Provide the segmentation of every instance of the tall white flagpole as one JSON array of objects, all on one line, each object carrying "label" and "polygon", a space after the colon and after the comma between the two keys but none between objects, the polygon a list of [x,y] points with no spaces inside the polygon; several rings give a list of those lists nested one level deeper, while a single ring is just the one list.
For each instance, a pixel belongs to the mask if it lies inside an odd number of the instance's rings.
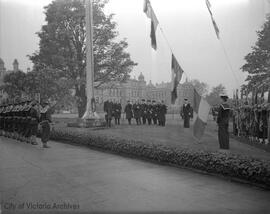
[{"label": "tall white flagpole", "polygon": [[87,104],[85,114],[83,115],[83,119],[94,119],[98,118],[98,116],[93,108],[94,96],[94,64],[93,43],[93,19],[92,4],[92,0],[86,0],[86,14],[85,18],[86,24],[86,88]]}]

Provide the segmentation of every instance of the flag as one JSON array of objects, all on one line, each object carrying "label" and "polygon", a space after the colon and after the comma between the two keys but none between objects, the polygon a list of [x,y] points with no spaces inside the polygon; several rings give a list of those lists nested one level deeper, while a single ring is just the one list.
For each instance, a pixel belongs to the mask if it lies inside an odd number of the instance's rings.
[{"label": "flag", "polygon": [[210,0],[205,0],[207,8],[210,14],[213,26],[217,37],[219,40],[219,32],[220,32],[218,27],[213,17],[213,15],[211,9],[211,5],[209,1]]},{"label": "flag", "polygon": [[150,20],[151,18],[151,31],[150,35],[152,48],[156,50],[157,49],[156,34],[156,30],[159,23],[155,14],[149,0],[145,0],[144,2],[144,6],[143,10],[146,15]]},{"label": "flag", "polygon": [[207,125],[207,121],[210,109],[210,106],[206,100],[201,96],[200,96],[196,90],[195,88],[194,91],[194,113],[196,114],[195,119],[196,117],[193,128],[193,136],[199,140],[201,139],[204,133],[206,125]]},{"label": "flag", "polygon": [[171,99],[171,103],[174,104],[177,98],[177,87],[180,81],[181,81],[182,75],[184,71],[183,70],[177,61],[174,55],[172,54],[171,68],[172,76],[172,84]]},{"label": "flag", "polygon": [[236,106],[238,107],[239,106],[239,102],[238,89],[236,89]]}]

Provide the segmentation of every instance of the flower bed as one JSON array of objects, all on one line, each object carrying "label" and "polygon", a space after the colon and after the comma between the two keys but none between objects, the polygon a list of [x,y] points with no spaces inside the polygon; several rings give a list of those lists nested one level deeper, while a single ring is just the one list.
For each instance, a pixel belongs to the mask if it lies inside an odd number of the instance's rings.
[{"label": "flower bed", "polygon": [[125,154],[148,159],[160,162],[194,169],[209,173],[225,176],[233,179],[237,179],[265,187],[270,189],[270,162],[265,160],[261,160],[245,156],[233,154],[227,154],[218,152],[196,151],[184,148],[179,148],[167,147],[163,145],[150,144],[139,141],[110,137],[100,136],[88,130],[87,132],[83,129],[56,128],[51,134],[51,139],[53,140],[85,145],[122,154]]}]

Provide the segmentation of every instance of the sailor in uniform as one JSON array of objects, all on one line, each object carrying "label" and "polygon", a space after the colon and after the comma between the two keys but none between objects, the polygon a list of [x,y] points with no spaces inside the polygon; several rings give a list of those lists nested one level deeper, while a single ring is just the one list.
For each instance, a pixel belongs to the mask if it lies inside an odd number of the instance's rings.
[{"label": "sailor in uniform", "polygon": [[229,149],[229,134],[228,127],[229,129],[229,124],[230,108],[228,102],[227,104],[228,96],[224,94],[220,95],[222,102],[219,107],[217,120],[218,128],[218,138],[221,150],[225,150],[225,151]]}]

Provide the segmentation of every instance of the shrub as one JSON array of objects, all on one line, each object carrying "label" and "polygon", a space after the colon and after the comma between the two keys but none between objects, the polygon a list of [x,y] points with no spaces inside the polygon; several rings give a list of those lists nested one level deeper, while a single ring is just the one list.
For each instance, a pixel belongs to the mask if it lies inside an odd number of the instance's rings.
[{"label": "shrub", "polygon": [[64,129],[60,129],[55,129],[51,134],[51,139],[61,141],[85,145],[122,154],[126,154],[134,156],[148,159],[164,163],[173,164],[178,166],[190,168],[206,172],[220,175],[240,180],[270,188],[270,162],[265,160],[256,159],[251,157],[233,154],[228,154],[217,152],[201,151],[196,151],[184,148],[167,147],[163,145],[150,144],[139,141],[116,138],[112,136],[110,137],[100,136],[91,131],[86,133],[84,129]]}]

